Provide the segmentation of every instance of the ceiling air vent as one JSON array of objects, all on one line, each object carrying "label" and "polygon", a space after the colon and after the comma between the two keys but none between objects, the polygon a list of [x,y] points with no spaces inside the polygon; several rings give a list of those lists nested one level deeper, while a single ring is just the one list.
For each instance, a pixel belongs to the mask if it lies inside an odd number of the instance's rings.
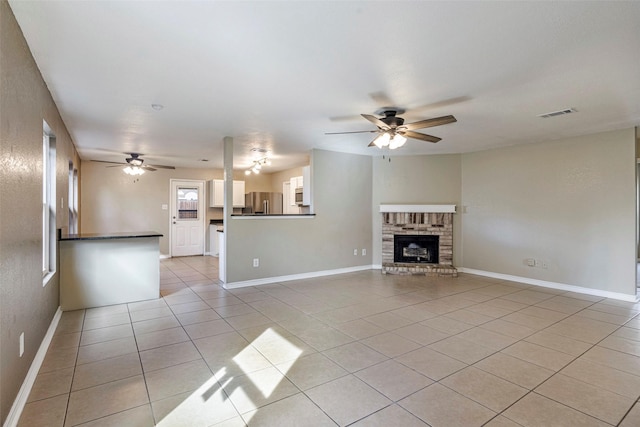
[{"label": "ceiling air vent", "polygon": [[562,115],[569,114],[577,112],[578,111],[573,108],[567,108],[569,109],[565,109],[546,113],[542,114],[539,114],[538,117],[544,118],[548,118]]}]

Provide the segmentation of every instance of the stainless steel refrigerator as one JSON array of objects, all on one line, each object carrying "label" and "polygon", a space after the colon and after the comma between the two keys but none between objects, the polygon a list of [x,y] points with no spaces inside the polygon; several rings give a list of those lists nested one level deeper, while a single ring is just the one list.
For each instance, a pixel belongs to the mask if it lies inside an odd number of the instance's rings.
[{"label": "stainless steel refrigerator", "polygon": [[272,214],[283,214],[283,194],[278,192],[251,192],[246,194],[245,195],[245,208],[243,209],[243,213],[248,214],[261,214],[265,215]]}]

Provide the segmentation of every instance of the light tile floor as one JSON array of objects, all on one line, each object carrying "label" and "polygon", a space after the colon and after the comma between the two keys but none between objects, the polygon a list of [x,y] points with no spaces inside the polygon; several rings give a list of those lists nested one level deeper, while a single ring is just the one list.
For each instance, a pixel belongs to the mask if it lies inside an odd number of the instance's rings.
[{"label": "light tile floor", "polygon": [[217,282],[217,259],[209,256],[170,259],[161,262],[161,299],[64,313],[20,420],[20,426],[349,426],[576,426],[640,426],[640,305],[465,274],[455,279],[381,275],[377,270],[225,291]]}]

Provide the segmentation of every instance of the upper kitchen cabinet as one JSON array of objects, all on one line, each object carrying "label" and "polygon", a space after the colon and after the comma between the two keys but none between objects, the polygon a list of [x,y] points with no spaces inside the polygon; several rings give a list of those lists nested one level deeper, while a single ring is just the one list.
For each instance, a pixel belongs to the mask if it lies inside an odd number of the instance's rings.
[{"label": "upper kitchen cabinet", "polygon": [[[222,208],[224,207],[224,180],[208,180],[209,192],[209,207]],[[245,181],[237,181],[233,180],[233,208],[245,208]]]},{"label": "upper kitchen cabinet", "polygon": [[[303,176],[290,177],[290,195],[289,199],[291,205],[305,206],[309,206],[311,202],[310,191],[310,166],[305,166],[302,169]],[[296,199],[296,193],[300,193],[300,188],[302,193],[302,200],[301,203],[299,199],[300,198]]]},{"label": "upper kitchen cabinet", "polygon": [[208,180],[209,194],[209,207],[220,207],[220,208],[224,207],[224,180]]},{"label": "upper kitchen cabinet", "polygon": [[310,166],[304,166],[303,169],[303,206],[311,206],[311,187],[310,170]]},{"label": "upper kitchen cabinet", "polygon": [[245,181],[237,181],[233,180],[233,208],[245,208]]}]

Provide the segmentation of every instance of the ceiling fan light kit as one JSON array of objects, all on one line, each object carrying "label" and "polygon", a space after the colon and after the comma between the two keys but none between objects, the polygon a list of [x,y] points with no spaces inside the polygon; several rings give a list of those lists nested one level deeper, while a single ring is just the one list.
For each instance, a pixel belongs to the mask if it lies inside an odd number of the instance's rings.
[{"label": "ceiling fan light kit", "polygon": [[132,166],[127,166],[123,168],[123,172],[129,175],[135,176],[144,174],[145,170],[140,167],[136,165]]},{"label": "ceiling fan light kit", "polygon": [[398,133],[393,133],[389,131],[381,134],[375,138],[371,143],[376,146],[380,149],[387,147],[391,150],[399,148],[403,146],[406,142],[407,138],[402,135]]}]

